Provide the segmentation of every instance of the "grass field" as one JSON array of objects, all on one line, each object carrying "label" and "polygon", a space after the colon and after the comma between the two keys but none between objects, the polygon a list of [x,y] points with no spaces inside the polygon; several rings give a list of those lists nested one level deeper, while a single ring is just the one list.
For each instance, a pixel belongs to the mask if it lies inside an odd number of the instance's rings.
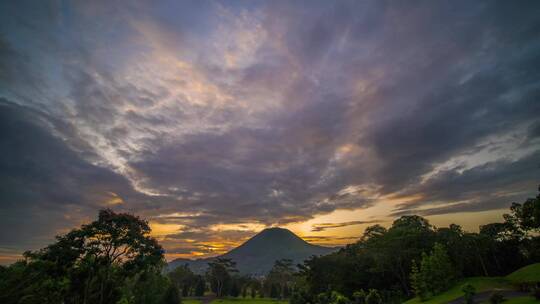
[{"label": "grass field", "polygon": [[540,282],[540,263],[535,263],[537,264],[532,264],[522,268],[514,272],[506,277],[508,279],[512,282],[515,283],[527,283]]},{"label": "grass field", "polygon": [[513,288],[510,283],[507,279],[499,277],[475,277],[462,280],[455,285],[449,290],[443,293],[431,298],[426,301],[422,302],[418,298],[414,298],[404,303],[407,304],[442,304],[463,296],[462,286],[466,284],[471,284],[476,288],[476,292],[480,292],[493,289],[507,289],[509,290]]}]

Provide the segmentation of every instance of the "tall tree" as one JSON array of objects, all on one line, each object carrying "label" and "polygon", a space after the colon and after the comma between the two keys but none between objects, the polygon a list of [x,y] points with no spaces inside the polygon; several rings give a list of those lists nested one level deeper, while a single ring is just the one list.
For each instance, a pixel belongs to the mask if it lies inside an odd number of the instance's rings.
[{"label": "tall tree", "polygon": [[441,293],[449,288],[455,277],[453,267],[445,248],[437,242],[429,255],[423,253],[419,269],[415,264],[413,264],[411,276],[411,283],[417,295],[422,299]]},{"label": "tall tree", "polygon": [[207,276],[211,284],[212,288],[218,298],[224,296],[225,287],[226,283],[230,281],[231,277],[231,273],[239,272],[236,268],[236,263],[230,259],[224,258],[217,258],[217,259],[209,263],[208,262],[209,268],[207,272]]},{"label": "tall tree", "polygon": [[197,278],[195,274],[191,271],[187,264],[186,265],[182,265],[175,268],[175,269],[168,273],[169,277],[178,290],[181,291],[181,295],[185,297],[190,296],[191,292],[197,282]]},{"label": "tall tree", "polygon": [[124,213],[116,213],[108,209],[100,211],[97,220],[78,229],[75,229],[63,236],[58,236],[55,243],[35,252],[25,252],[26,272],[39,267],[45,267],[50,280],[60,282],[66,278],[69,282],[69,286],[62,297],[74,303],[114,303],[120,298],[121,288],[127,278],[136,274],[147,270],[160,269],[164,263],[163,250],[156,240],[150,237],[150,229],[147,222],[135,216]]},{"label": "tall tree", "polygon": [[295,270],[291,259],[280,259],[275,262],[271,270],[267,276],[266,279],[269,283],[270,286],[278,286],[277,295],[278,293],[278,298],[285,298],[285,293],[293,282]]}]

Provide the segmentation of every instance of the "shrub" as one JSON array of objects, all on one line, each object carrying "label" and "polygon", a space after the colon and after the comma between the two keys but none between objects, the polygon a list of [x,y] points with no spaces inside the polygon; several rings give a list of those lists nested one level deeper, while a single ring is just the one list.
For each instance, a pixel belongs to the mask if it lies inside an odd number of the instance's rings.
[{"label": "shrub", "polygon": [[307,293],[306,293],[302,291],[295,290],[292,294],[290,299],[289,302],[291,304],[304,304],[311,303],[311,300]]},{"label": "shrub", "polygon": [[171,284],[170,284],[167,289],[163,298],[163,304],[180,304],[181,302],[180,296],[177,288]]},{"label": "shrub", "polygon": [[331,304],[348,304],[350,303],[349,299],[341,294],[337,293],[338,292],[333,292],[332,295]]},{"label": "shrub", "polygon": [[495,292],[490,296],[489,301],[492,304],[499,304],[505,301],[506,300],[502,294],[498,292]]},{"label": "shrub", "polygon": [[536,287],[533,291],[533,296],[534,296],[536,300],[540,300],[540,287]]},{"label": "shrub", "polygon": [[366,304],[381,304],[382,302],[381,296],[380,296],[379,292],[375,289],[370,289],[368,294],[366,297]]},{"label": "shrub", "polygon": [[354,292],[353,295],[354,304],[365,304],[366,300],[366,295],[365,291],[361,289],[361,290]]},{"label": "shrub", "polygon": [[474,303],[474,296],[476,292],[476,291],[475,287],[470,284],[467,284],[462,287],[462,291],[464,292],[464,297],[467,304],[471,304]]}]

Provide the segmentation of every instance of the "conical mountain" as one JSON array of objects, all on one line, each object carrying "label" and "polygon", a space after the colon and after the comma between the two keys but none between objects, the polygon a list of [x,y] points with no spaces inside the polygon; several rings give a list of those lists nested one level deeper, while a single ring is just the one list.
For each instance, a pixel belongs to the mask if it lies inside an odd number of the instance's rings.
[{"label": "conical mountain", "polygon": [[[302,239],[289,230],[281,228],[268,228],[260,232],[238,247],[224,254],[220,257],[233,259],[237,264],[237,268],[242,274],[259,275],[264,275],[271,269],[275,261],[281,259],[291,259],[296,264],[301,263],[306,259],[314,255],[323,255],[335,251],[335,248],[331,248],[314,245],[307,242]],[[169,265],[169,269],[185,264],[188,264],[193,271],[197,273],[201,273],[205,271],[208,262],[214,258],[196,260],[180,259],[172,261]]]}]

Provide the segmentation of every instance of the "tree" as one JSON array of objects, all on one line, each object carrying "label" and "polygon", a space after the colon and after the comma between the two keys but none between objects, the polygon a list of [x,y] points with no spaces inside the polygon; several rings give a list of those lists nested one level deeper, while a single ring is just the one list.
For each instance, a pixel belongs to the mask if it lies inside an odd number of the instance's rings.
[{"label": "tree", "polygon": [[276,298],[284,298],[288,296],[284,293],[288,293],[288,288],[292,285],[294,276],[294,269],[292,261],[293,260],[287,259],[276,260],[273,266],[266,278],[266,280],[270,286],[276,286],[275,288]]},{"label": "tree", "polygon": [[198,297],[199,297],[203,296],[206,290],[206,283],[203,277],[199,275],[197,277],[195,290],[194,295]]},{"label": "tree", "polygon": [[258,290],[259,292],[261,287],[261,283],[259,280],[255,279],[252,278],[249,282],[250,291],[251,295],[251,298],[256,298],[257,294]]},{"label": "tree", "polygon": [[415,261],[414,260],[412,264],[411,275],[411,286],[415,295],[422,301],[426,300],[428,296],[428,289],[426,285],[425,280],[417,265]]},{"label": "tree", "polygon": [[182,291],[182,296],[185,297],[189,296],[191,294],[191,290],[197,282],[197,277],[189,268],[187,264],[177,267],[167,274],[170,279],[178,290]]},{"label": "tree", "polygon": [[387,229],[382,226],[378,224],[370,226],[368,226],[365,230],[361,238],[362,241],[366,241],[373,238],[382,237],[387,231]]},{"label": "tree", "polygon": [[30,263],[26,261],[20,261],[4,268],[0,275],[0,303],[11,304],[11,303],[48,304],[61,303],[65,296],[69,290],[69,279],[65,276],[60,276],[54,273],[56,266],[52,262],[42,261],[37,261]]},{"label": "tree", "polygon": [[245,285],[243,286],[242,287],[242,298],[245,298],[243,299],[247,298],[247,286]]},{"label": "tree", "polygon": [[411,284],[416,294],[420,299],[425,300],[428,296],[439,294],[439,293],[448,289],[453,281],[454,277],[454,273],[452,265],[443,245],[436,243],[430,255],[422,254],[422,260],[419,268],[413,263],[411,275]]},{"label": "tree", "polygon": [[[1,288],[14,289],[7,294],[16,293],[18,298],[24,298],[27,303],[31,303],[34,299],[38,299],[42,303],[47,303],[48,299],[57,303],[63,302],[74,303],[116,303],[122,296],[123,287],[128,279],[143,272],[160,270],[164,263],[163,250],[156,240],[150,237],[150,229],[147,222],[135,216],[124,213],[116,213],[108,209],[99,211],[98,219],[89,224],[84,225],[56,238],[56,242],[38,251],[24,253],[25,261],[18,264],[12,268],[12,274],[15,278],[17,272],[24,274],[23,281],[17,280],[13,282],[14,286],[19,286],[25,280],[31,280],[24,289],[11,287],[7,285]],[[58,299],[53,301],[52,296]],[[5,293],[0,289],[0,294]]]},{"label": "tree", "polygon": [[214,261],[209,263],[208,262],[209,268],[207,272],[207,276],[211,284],[212,288],[218,298],[224,296],[224,290],[225,284],[229,282],[231,278],[231,273],[239,272],[235,269],[236,263],[230,259],[224,258],[218,258]]},{"label": "tree", "polygon": [[386,272],[395,278],[395,281],[400,285],[401,289],[405,294],[409,295],[410,291],[409,284],[409,277],[412,264],[412,261],[420,258],[422,253],[428,250],[432,247],[436,236],[434,229],[427,220],[419,216],[403,216],[393,222],[392,227],[383,235],[374,239],[370,239],[363,244],[369,251],[370,257],[374,262],[373,272],[382,276]]},{"label": "tree", "polygon": [[529,231],[540,232],[540,185],[538,188],[539,193],[536,198],[530,198],[526,200],[523,204],[513,203],[510,208],[512,214],[504,214],[505,223],[512,227],[515,233],[524,237],[529,237]]},{"label": "tree", "polygon": [[171,284],[167,289],[164,296],[163,300],[163,304],[181,304],[181,299],[178,290],[175,286]]},{"label": "tree", "polygon": [[120,302],[123,304],[173,304],[179,297],[178,290],[170,281],[166,276],[162,275],[160,270],[146,270],[126,279],[122,289]]}]

